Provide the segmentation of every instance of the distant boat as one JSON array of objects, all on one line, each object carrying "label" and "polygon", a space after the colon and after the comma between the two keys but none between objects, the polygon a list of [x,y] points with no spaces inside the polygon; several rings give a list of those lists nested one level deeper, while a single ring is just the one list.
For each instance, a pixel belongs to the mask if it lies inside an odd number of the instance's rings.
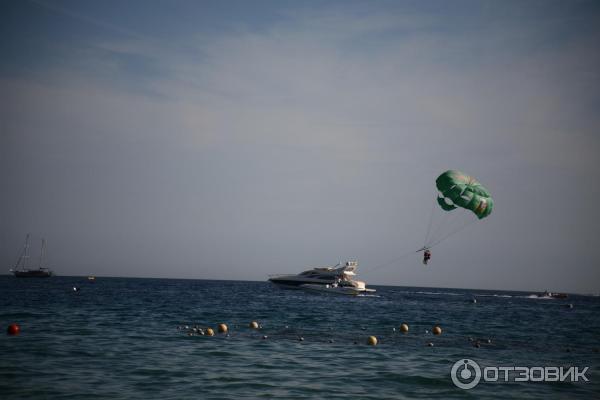
[{"label": "distant boat", "polygon": [[333,267],[319,267],[308,270],[296,275],[270,275],[269,281],[279,286],[289,288],[303,289],[313,291],[317,291],[335,294],[355,295],[371,293],[375,292],[375,289],[367,289],[365,282],[352,279],[359,264],[355,261],[349,261],[343,266],[337,265]]},{"label": "distant boat", "polygon": [[563,299],[568,298],[568,295],[564,293],[556,293],[545,291],[543,295],[540,297],[547,297]]},{"label": "distant boat", "polygon": [[46,243],[45,239],[42,239],[42,243],[38,269],[28,267],[29,253],[29,235],[27,233],[24,247],[20,255],[14,268],[10,270],[16,277],[49,277],[53,275],[53,272],[45,266],[46,250]]},{"label": "distant boat", "polygon": [[545,293],[539,294],[533,294],[529,297],[536,298],[550,299],[554,298],[559,299],[564,299],[568,298],[568,294],[564,293],[555,293],[547,291],[543,292]]},{"label": "distant boat", "polygon": [[91,283],[95,282],[96,278],[95,276],[88,276],[87,278],[89,282],[93,282]]},{"label": "distant boat", "polygon": [[351,280],[355,273],[358,264],[354,261],[349,261],[343,267],[339,264],[335,266],[319,267],[304,271],[296,275],[269,275],[269,281],[282,287],[294,288],[298,288],[302,285],[307,284],[314,284],[325,285],[332,284],[341,279],[346,280]]}]

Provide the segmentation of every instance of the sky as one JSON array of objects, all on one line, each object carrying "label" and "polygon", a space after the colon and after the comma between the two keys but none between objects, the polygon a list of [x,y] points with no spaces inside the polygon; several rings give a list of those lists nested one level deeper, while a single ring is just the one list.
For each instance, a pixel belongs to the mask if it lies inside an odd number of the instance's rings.
[{"label": "sky", "polygon": [[[600,190],[600,2],[591,1],[114,1],[0,0],[0,264],[7,271],[15,264],[27,233],[31,233],[33,256],[37,256],[41,237],[48,241],[47,264],[59,275],[81,275],[210,279],[266,280],[269,274],[296,273],[311,267],[357,259],[359,276],[369,284],[600,293],[600,237],[598,233]],[[446,213],[436,206],[435,177],[451,168],[473,175],[490,190],[496,204],[492,215],[480,221],[465,212]],[[423,267],[418,249],[424,245],[430,224],[443,241],[433,247],[430,265]]]}]

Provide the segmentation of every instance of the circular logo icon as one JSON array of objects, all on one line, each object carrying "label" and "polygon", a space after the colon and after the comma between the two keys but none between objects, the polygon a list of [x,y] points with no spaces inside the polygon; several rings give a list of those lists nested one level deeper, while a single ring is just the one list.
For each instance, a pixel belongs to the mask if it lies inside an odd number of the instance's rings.
[{"label": "circular logo icon", "polygon": [[451,370],[451,377],[455,386],[466,390],[474,388],[480,381],[482,374],[479,365],[474,361],[470,359],[461,359],[454,363]]}]

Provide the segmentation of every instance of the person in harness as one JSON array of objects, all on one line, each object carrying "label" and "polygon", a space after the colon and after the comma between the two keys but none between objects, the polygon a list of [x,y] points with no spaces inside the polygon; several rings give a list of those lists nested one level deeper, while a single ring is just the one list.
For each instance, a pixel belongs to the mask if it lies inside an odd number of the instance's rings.
[{"label": "person in harness", "polygon": [[431,257],[431,253],[429,249],[425,249],[423,256],[423,264],[426,265],[427,265]]}]

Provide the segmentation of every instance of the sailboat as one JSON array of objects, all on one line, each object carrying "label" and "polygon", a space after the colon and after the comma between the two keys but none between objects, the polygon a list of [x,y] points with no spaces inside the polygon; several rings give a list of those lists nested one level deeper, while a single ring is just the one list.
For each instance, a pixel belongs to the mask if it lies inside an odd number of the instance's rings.
[{"label": "sailboat", "polygon": [[29,251],[29,235],[27,233],[24,247],[14,268],[10,270],[16,277],[49,277],[53,275],[53,272],[45,266],[46,250],[46,243],[45,239],[42,239],[42,243],[39,263],[39,267],[37,269],[28,267]]}]

